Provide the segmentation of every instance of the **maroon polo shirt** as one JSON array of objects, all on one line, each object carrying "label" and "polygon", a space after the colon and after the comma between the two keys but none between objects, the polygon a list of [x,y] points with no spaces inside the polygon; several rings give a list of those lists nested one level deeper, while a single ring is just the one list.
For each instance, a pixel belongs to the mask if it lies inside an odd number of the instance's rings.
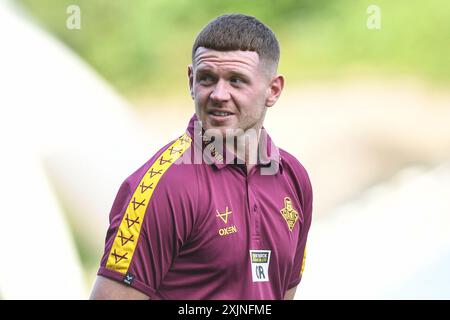
[{"label": "maroon polo shirt", "polygon": [[299,284],[302,275],[307,237],[311,222],[312,206],[312,188],[306,171],[296,158],[275,146],[266,131],[262,130],[263,143],[267,157],[258,157],[258,164],[247,173],[245,165],[228,162],[212,149],[207,151],[208,161],[194,161],[196,151],[205,151],[205,143],[196,144],[198,133],[194,131],[194,123],[197,119],[194,114],[184,135],[159,150],[150,160],[124,181],[119,190],[110,213],[110,224],[106,237],[105,250],[98,274],[124,283],[144,293],[153,299],[283,299],[287,290]]}]

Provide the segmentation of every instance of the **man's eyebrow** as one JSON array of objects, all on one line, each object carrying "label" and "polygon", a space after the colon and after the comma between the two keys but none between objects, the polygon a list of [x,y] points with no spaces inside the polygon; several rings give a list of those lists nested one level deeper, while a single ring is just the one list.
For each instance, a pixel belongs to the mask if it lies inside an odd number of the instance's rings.
[{"label": "man's eyebrow", "polygon": [[196,69],[196,73],[212,72],[213,72],[213,69],[209,67],[201,67]]},{"label": "man's eyebrow", "polygon": [[[249,81],[251,78],[252,77],[243,71],[234,69],[231,69],[226,71],[226,73],[230,76],[236,76],[241,78],[244,80]],[[208,74],[209,73],[214,73],[214,68],[213,68],[209,66],[204,66],[197,68],[195,72],[196,75]]]},{"label": "man's eyebrow", "polygon": [[247,78],[249,77],[246,73],[238,70],[230,70],[229,73],[233,75]]}]

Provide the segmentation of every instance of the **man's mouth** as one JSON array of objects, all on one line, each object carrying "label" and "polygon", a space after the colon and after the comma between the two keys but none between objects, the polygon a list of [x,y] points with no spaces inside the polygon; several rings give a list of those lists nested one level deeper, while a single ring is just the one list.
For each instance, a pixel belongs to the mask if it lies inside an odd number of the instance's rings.
[{"label": "man's mouth", "polygon": [[214,116],[223,117],[229,116],[234,114],[230,112],[220,111],[211,111],[208,113]]}]

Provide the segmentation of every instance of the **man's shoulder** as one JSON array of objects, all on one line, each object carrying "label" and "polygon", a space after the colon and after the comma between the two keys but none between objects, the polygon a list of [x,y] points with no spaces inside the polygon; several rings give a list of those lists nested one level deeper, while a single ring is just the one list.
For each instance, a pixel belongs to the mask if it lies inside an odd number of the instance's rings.
[{"label": "man's shoulder", "polygon": [[311,183],[308,172],[301,162],[295,156],[288,152],[280,148],[279,149],[280,155],[283,171],[290,176],[303,187],[301,189],[312,190]]},{"label": "man's shoulder", "polygon": [[142,188],[154,188],[157,184],[161,189],[161,186],[169,186],[172,188],[179,188],[197,181],[193,178],[195,174],[194,166],[186,164],[186,161],[183,161],[183,157],[189,156],[192,142],[190,137],[185,133],[178,138],[171,141],[160,149],[138,169],[128,176],[126,182],[131,189]]},{"label": "man's shoulder", "polygon": [[282,162],[283,168],[287,168],[293,171],[297,174],[309,176],[306,169],[303,165],[298,159],[298,158],[293,155],[285,150],[281,148],[279,148],[280,157]]},{"label": "man's shoulder", "polygon": [[313,191],[311,182],[307,171],[303,165],[296,157],[284,150],[279,149],[283,169],[283,173],[285,173],[288,177],[288,178],[295,187],[298,188],[299,195],[299,199],[304,212],[311,214],[311,207]]}]

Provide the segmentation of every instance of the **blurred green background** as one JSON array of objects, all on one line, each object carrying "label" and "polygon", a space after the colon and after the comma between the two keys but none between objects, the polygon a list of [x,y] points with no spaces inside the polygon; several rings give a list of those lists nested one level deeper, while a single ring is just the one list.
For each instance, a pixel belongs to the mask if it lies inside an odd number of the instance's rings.
[{"label": "blurred green background", "polygon": [[[333,1],[293,0],[260,0],[256,1],[224,0],[136,0],[132,1],[118,0],[113,1],[99,0],[18,0],[38,22],[67,44],[131,101],[138,101],[148,96],[178,96],[187,94],[186,67],[190,62],[190,49],[197,33],[211,19],[223,13],[239,12],[255,16],[270,26],[278,36],[282,50],[280,70],[292,82],[314,79],[338,78],[355,74],[407,75],[412,74],[436,83],[448,83],[450,79],[450,7],[447,0],[411,1],[362,1],[340,0]],[[66,7],[74,4],[81,8],[81,30],[70,30],[66,28]],[[381,7],[381,30],[369,30],[366,25],[369,14],[365,11],[371,3]]]}]

